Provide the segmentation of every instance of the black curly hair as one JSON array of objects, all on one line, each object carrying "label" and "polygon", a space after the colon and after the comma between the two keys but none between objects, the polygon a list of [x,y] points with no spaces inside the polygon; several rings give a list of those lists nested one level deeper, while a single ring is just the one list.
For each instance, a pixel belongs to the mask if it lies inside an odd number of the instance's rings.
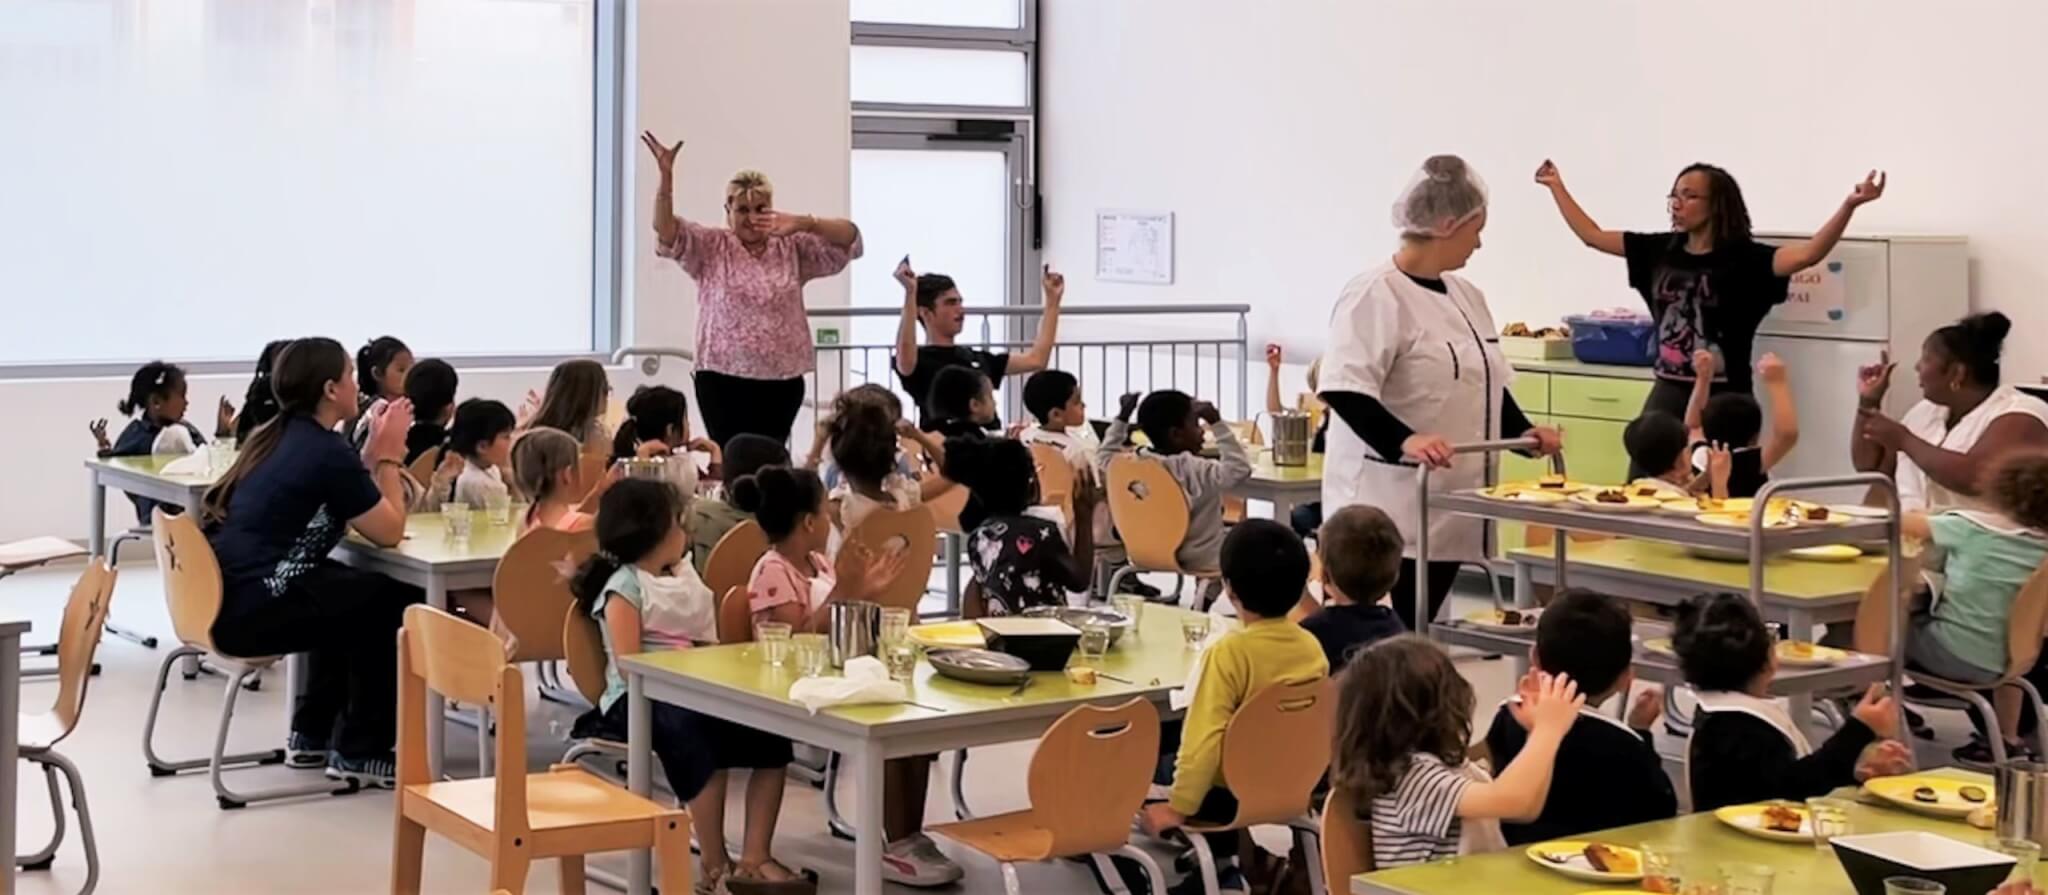
[{"label": "black curly hair", "polygon": [[1755,605],[1742,595],[1728,593],[1697,594],[1679,607],[1672,643],[1686,682],[1701,691],[1742,692],[1769,666],[1772,645],[1770,634]]}]

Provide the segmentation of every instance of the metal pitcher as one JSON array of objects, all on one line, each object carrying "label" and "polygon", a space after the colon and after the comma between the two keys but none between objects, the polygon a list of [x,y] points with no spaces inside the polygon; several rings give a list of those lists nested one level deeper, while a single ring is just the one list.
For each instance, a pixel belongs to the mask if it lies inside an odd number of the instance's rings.
[{"label": "metal pitcher", "polygon": [[1298,467],[1307,465],[1314,432],[1311,415],[1297,410],[1282,410],[1268,414],[1272,435],[1271,440],[1273,461],[1276,466]]},{"label": "metal pitcher", "polygon": [[667,459],[663,457],[651,457],[649,458],[630,458],[620,461],[625,477],[630,478],[663,481],[668,478]]},{"label": "metal pitcher", "polygon": [[861,601],[833,601],[829,606],[828,658],[832,668],[843,668],[850,659],[874,654],[877,645],[880,607],[877,603]]},{"label": "metal pitcher", "polygon": [[2010,760],[1995,767],[1994,778],[1996,809],[1996,835],[2002,838],[2014,838],[2030,840],[2048,846],[2048,765],[2026,761]]}]

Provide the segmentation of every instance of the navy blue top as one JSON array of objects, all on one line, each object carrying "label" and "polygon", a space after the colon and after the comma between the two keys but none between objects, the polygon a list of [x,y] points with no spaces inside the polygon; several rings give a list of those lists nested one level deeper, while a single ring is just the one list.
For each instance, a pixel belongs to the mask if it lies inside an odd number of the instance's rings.
[{"label": "navy blue top", "polygon": [[[159,424],[144,413],[135,418],[123,429],[110,448],[103,456],[110,457],[146,456],[152,455],[155,442],[166,426]],[[161,505],[167,513],[176,514],[183,510],[176,505],[163,503],[139,496],[128,495],[136,510],[138,524],[149,526],[153,510]],[[194,447],[203,447],[207,442],[198,429],[182,419],[173,425],[183,426],[188,432]]]},{"label": "navy blue top", "polygon": [[1377,641],[1405,633],[1406,629],[1399,617],[1391,608],[1376,604],[1325,604],[1322,609],[1302,620],[1300,625],[1315,637],[1324,650],[1330,673],[1334,675],[1345,666],[1353,653]]},{"label": "navy blue top", "polygon": [[226,614],[232,615],[264,600],[285,594],[293,580],[327,557],[343,537],[348,521],[374,508],[383,498],[367,468],[341,435],[320,426],[312,418],[297,414],[285,421],[282,437],[274,452],[239,482],[227,506],[225,518],[208,532],[223,574]]}]

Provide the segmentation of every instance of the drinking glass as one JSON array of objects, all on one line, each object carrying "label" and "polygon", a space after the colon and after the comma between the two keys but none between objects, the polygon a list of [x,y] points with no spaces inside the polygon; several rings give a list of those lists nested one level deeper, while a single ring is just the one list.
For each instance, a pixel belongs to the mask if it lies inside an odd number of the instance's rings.
[{"label": "drinking glass", "polygon": [[467,540],[470,535],[472,520],[470,507],[465,503],[443,503],[440,508],[450,539],[460,541]]},{"label": "drinking glass", "polygon": [[1771,895],[1775,876],[1775,869],[1768,865],[1744,863],[1723,863],[1720,867],[1722,874],[1724,895]]},{"label": "drinking glass", "polygon": [[1945,895],[1946,887],[1939,883],[1916,877],[1899,876],[1884,879],[1884,888],[1886,895]]},{"label": "drinking glass", "polygon": [[1080,667],[1099,668],[1106,654],[1110,637],[1110,627],[1099,622],[1092,621],[1082,624],[1075,655],[1075,664]]},{"label": "drinking glass", "polygon": [[819,633],[794,634],[792,638],[798,673],[803,677],[823,676],[828,665],[827,635]]},{"label": "drinking glass", "polygon": [[485,499],[485,507],[488,523],[494,526],[502,526],[510,524],[512,500],[509,494],[492,494]]},{"label": "drinking glass", "polygon": [[1186,648],[1199,648],[1207,639],[1210,627],[1210,621],[1208,616],[1204,614],[1193,614],[1183,617],[1181,623],[1181,628]]},{"label": "drinking glass", "polygon": [[1685,862],[1687,853],[1683,847],[1671,842],[1645,843],[1641,845],[1643,878],[1642,887],[1644,891],[1674,895],[1682,891],[1683,881],[1682,866]]},{"label": "drinking glass", "polygon": [[1116,594],[1111,599],[1111,605],[1115,612],[1130,620],[1130,625],[1124,636],[1137,640],[1142,624],[1142,616],[1145,603],[1143,598],[1134,594]]},{"label": "drinking glass", "polygon": [[1805,803],[1810,827],[1816,847],[1824,853],[1831,853],[1830,843],[1833,838],[1851,834],[1853,831],[1849,817],[1852,802],[1843,798],[1808,798]]},{"label": "drinking glass", "polygon": [[789,623],[775,622],[760,622],[755,629],[756,640],[762,648],[762,658],[769,666],[779,668],[788,663],[791,643],[792,627]]},{"label": "drinking glass", "polygon": [[879,615],[878,645],[884,646],[909,640],[908,630],[911,620],[911,611],[906,608],[882,608]]},{"label": "drinking glass", "polygon": [[882,646],[881,653],[882,659],[891,678],[900,681],[908,681],[912,679],[918,658],[917,644],[905,638],[886,643]]},{"label": "drinking glass", "polygon": [[2008,880],[2032,880],[2042,852],[2041,846],[2029,839],[2009,837],[1999,837],[1992,840],[1988,845],[1992,850],[2015,858],[2015,865]]}]

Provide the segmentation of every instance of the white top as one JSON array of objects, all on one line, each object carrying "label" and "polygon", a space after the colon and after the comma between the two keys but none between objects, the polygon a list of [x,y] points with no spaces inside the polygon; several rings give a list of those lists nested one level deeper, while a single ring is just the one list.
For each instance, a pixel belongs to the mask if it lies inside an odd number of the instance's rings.
[{"label": "white top", "polygon": [[[2022,393],[2010,385],[2001,385],[1952,427],[1948,426],[1948,408],[1923,399],[1910,409],[1901,422],[1916,437],[1950,452],[1965,453],[1971,451],[1994,420],[2010,414],[2024,414],[2048,425],[2048,403]],[[1992,509],[1988,503],[1980,499],[1958,494],[1935,482],[1909,457],[1902,453],[1898,456],[1895,478],[1903,510],[1937,512],[1959,508]]]},{"label": "white top", "polygon": [[488,469],[479,467],[471,460],[465,459],[463,469],[456,481],[453,494],[453,502],[466,504],[474,509],[484,508],[491,496],[509,496],[509,487],[503,482],[501,470],[495,466]]},{"label": "white top", "polygon": [[[1030,426],[1020,433],[1019,440],[1027,445],[1044,444],[1059,450],[1075,471],[1093,467],[1100,441],[1085,427],[1076,427],[1063,431],[1049,430],[1041,426]],[[1085,433],[1085,437],[1077,435],[1077,431]]]},{"label": "white top", "polygon": [[[1330,318],[1330,348],[1323,356],[1320,386],[1324,391],[1354,391],[1378,399],[1390,413],[1419,432],[1440,435],[1455,444],[1499,438],[1502,394],[1513,374],[1498,345],[1495,326],[1482,292],[1459,276],[1445,275],[1448,296],[1422,287],[1390,264],[1350,280],[1340,295]],[[1327,515],[1357,503],[1381,508],[1395,521],[1406,543],[1404,556],[1415,557],[1420,516],[1416,467],[1398,457],[1381,457],[1338,415],[1328,424],[1322,497]],[[1432,516],[1430,560],[1483,559],[1483,523],[1478,519],[1442,513]],[[1432,473],[1432,490],[1458,490],[1484,486],[1488,461],[1483,453],[1457,456],[1451,469]]]}]

